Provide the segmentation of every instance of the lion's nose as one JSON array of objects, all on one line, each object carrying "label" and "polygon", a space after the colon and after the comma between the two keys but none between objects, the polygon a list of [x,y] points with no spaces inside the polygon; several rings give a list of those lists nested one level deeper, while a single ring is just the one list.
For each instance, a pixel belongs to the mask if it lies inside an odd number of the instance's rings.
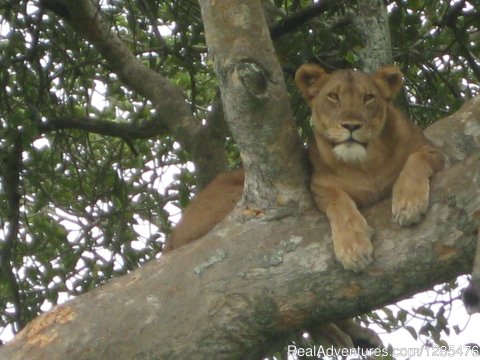
[{"label": "lion's nose", "polygon": [[352,133],[357,130],[361,128],[362,126],[361,124],[355,123],[342,123],[341,126],[346,129],[350,131]]}]

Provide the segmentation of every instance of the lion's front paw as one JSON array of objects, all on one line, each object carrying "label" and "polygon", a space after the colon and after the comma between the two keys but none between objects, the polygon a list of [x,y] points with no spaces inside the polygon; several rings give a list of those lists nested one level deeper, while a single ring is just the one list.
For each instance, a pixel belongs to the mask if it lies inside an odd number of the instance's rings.
[{"label": "lion's front paw", "polygon": [[370,240],[372,231],[368,226],[365,220],[362,217],[362,221],[357,223],[351,222],[337,231],[333,233],[334,248],[336,257],[342,264],[345,269],[359,272],[369,265],[372,261],[373,248]]},{"label": "lion's front paw", "polygon": [[417,223],[421,220],[423,214],[427,211],[429,203],[429,180],[428,179],[412,180],[414,179],[407,180],[399,178],[393,187],[392,204],[392,220],[396,223],[402,226],[406,226]]}]

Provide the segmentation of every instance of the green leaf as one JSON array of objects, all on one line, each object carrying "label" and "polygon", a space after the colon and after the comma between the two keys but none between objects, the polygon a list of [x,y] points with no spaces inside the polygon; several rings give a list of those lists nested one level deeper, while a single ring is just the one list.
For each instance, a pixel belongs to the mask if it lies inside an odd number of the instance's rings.
[{"label": "green leaf", "polygon": [[433,318],[434,316],[434,315],[433,311],[429,308],[425,307],[427,306],[423,306],[413,310],[418,314],[422,315],[426,317]]},{"label": "green leaf", "polygon": [[418,335],[416,329],[411,326],[405,326],[404,329],[408,331],[412,337],[416,340],[418,339]]}]

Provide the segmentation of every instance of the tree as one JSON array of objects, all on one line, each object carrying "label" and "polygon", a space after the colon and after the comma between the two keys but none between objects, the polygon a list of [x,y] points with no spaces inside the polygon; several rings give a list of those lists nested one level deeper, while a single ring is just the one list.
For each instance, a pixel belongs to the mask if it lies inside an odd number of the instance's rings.
[{"label": "tree", "polygon": [[[296,126],[303,137],[308,137],[307,115],[296,94],[289,103],[286,89],[291,87],[290,73],[300,63],[315,60],[332,69],[361,61],[362,38],[349,37],[354,2],[275,1],[269,4],[270,33],[279,57],[275,56],[259,1],[206,1],[138,2],[100,3],[84,0],[46,0],[38,2],[14,1],[2,3],[1,118],[2,129],[1,192],[3,227],[1,258],[2,326],[12,325],[17,332],[39,313],[42,306],[57,304],[60,296],[81,294],[156,257],[170,228],[169,204],[186,205],[193,179],[188,162],[193,162],[199,188],[241,157],[248,173],[243,205],[253,211],[239,213],[212,235],[81,296],[32,323],[12,345],[1,348],[0,355],[21,358],[63,358],[66,350],[72,358],[228,358],[257,357],[292,339],[294,333],[310,325],[364,313],[469,271],[478,221],[478,198],[471,186],[478,175],[478,115],[478,98],[468,103],[463,110],[428,129],[454,163],[435,184],[434,203],[427,219],[415,229],[398,230],[389,225],[387,202],[368,210],[367,220],[379,230],[375,252],[378,271],[355,276],[334,266],[330,250],[317,234],[329,234],[324,220],[315,213],[304,213],[310,205],[306,162]],[[394,58],[402,66],[408,81],[407,99],[414,104],[407,110],[425,126],[441,114],[457,109],[464,99],[477,93],[471,79],[480,79],[474,54],[478,46],[470,40],[478,31],[473,22],[479,16],[466,1],[429,3],[396,1],[389,4]],[[178,164],[177,178],[167,186],[159,184],[171,175],[165,170]],[[105,87],[104,105],[95,104],[95,90]],[[210,67],[213,60],[225,109],[220,104],[216,79]],[[152,227],[147,235],[136,232],[138,223]],[[59,339],[67,330],[76,343]],[[162,35],[161,28],[170,24],[172,34]],[[392,256],[393,240],[402,245]],[[207,57],[203,25],[210,53]]]}]

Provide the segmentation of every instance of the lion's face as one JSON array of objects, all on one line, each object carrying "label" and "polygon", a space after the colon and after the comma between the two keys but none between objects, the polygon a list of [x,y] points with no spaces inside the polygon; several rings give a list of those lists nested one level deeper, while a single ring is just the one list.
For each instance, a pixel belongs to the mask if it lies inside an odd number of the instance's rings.
[{"label": "lion's face", "polygon": [[328,74],[316,65],[308,64],[301,67],[296,74],[296,82],[310,106],[312,110],[312,123],[316,136],[320,136],[332,146],[332,150],[338,160],[350,163],[358,163],[367,160],[367,149],[370,142],[378,138],[384,126],[387,106],[402,84],[402,76],[396,67],[383,68],[372,76],[358,71],[348,70],[343,70]]},{"label": "lion's face", "polygon": [[334,73],[320,89],[318,93],[311,101],[313,127],[315,132],[329,141],[337,158],[346,162],[361,162],[365,160],[367,155],[366,149],[370,141],[378,136],[383,127],[386,109],[385,101],[380,95],[374,83],[365,74],[346,70]]}]

